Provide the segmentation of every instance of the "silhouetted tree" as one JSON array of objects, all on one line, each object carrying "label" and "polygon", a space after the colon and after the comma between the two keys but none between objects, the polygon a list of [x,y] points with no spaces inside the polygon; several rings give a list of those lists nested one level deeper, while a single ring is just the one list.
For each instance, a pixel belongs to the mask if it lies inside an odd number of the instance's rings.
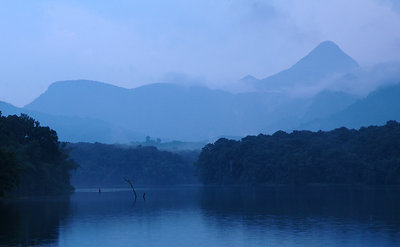
[{"label": "silhouetted tree", "polygon": [[39,122],[22,113],[20,116],[13,115],[5,117],[0,115],[0,177],[5,178],[0,180],[0,192],[7,190],[16,191],[23,194],[44,194],[64,192],[69,191],[73,189],[69,182],[70,178],[69,172],[78,166],[69,158],[64,146],[58,140],[56,132],[48,127],[42,127]]}]

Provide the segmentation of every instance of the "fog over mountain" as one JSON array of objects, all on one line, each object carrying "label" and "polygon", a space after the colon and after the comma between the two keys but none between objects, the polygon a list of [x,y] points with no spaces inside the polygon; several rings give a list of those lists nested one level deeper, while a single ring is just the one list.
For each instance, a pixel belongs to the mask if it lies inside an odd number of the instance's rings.
[{"label": "fog over mountain", "polygon": [[320,44],[307,55],[291,67],[276,74],[260,80],[253,80],[252,82],[257,90],[274,91],[283,91],[292,89],[298,87],[305,87],[316,86],[320,81],[329,79],[338,75],[349,72],[358,67],[358,63],[353,59],[342,51],[336,44],[331,41],[325,41]]},{"label": "fog over mountain", "polygon": [[323,81],[319,87],[320,88],[324,88],[328,90],[338,91],[342,91],[358,95],[364,97],[376,89],[384,85],[390,85],[397,84],[400,80],[400,62],[388,62],[384,63],[380,63],[372,66],[364,67],[360,67],[355,69],[348,73],[343,74],[332,80]]},{"label": "fog over mountain", "polygon": [[259,128],[264,125],[267,118],[267,112],[268,95],[255,93],[253,98],[246,95],[236,95],[218,90],[213,90],[203,87],[188,87],[165,83],[152,84],[132,89],[125,89],[98,82],[80,80],[78,81],[65,81],[52,84],[46,92],[30,104],[24,107],[25,109],[39,111],[54,115],[61,115],[73,117],[86,117],[103,120],[108,123],[118,124],[123,129],[128,129],[151,136],[170,139],[174,138],[180,140],[200,140],[213,138],[222,135],[244,135],[248,133],[256,133]]},{"label": "fog over mountain", "polygon": [[[0,105],[3,114],[11,114],[23,112],[31,115],[44,124],[49,125],[57,130],[62,140],[114,143],[128,143],[134,141],[142,141],[148,136],[165,140],[198,141],[212,141],[221,136],[240,137],[262,133],[272,133],[278,130],[311,129],[330,129],[343,126],[358,127],[361,123],[370,124],[384,123],[388,120],[397,120],[400,110],[395,97],[400,95],[398,90],[387,92],[378,87],[384,85],[391,85],[400,82],[396,63],[381,64],[367,68],[359,67],[356,61],[346,54],[333,42],[327,41],[322,43],[288,69],[261,80],[248,75],[239,82],[251,89],[241,93],[210,89],[204,86],[185,85],[179,81],[175,83],[155,83],[131,89],[124,88],[105,83],[86,80],[75,80],[54,82],[42,95],[21,109],[4,103]],[[380,95],[373,106],[369,102],[375,98]],[[391,110],[384,110],[384,106],[391,107]],[[368,115],[368,121],[364,121],[365,115]],[[383,116],[379,111],[385,111]]]},{"label": "fog over mountain", "polygon": [[307,55],[301,59],[291,67],[278,73],[263,79],[258,79],[251,75],[247,75],[237,82],[232,84],[231,91],[238,92],[273,92],[296,98],[311,97],[323,91],[328,91],[341,92],[364,97],[382,85],[389,85],[398,83],[400,76],[400,62],[390,62],[380,63],[365,67],[360,67],[356,61],[348,55],[342,51],[338,45],[331,41],[325,41],[320,44]]},{"label": "fog over mountain", "polygon": [[316,119],[306,124],[299,126],[302,129],[321,130],[329,130],[341,126],[345,126],[349,128],[359,128],[363,126],[376,125],[384,125],[389,119],[392,120],[400,121],[400,79],[399,83],[394,85],[387,85],[377,89],[366,97],[359,100],[340,111],[328,117]]},{"label": "fog over mountain", "polygon": [[179,0],[125,1],[114,2],[102,0],[96,1],[39,1],[30,2],[4,1],[0,9],[2,37],[0,41],[1,67],[0,100],[22,107],[32,101],[55,81],[73,79],[87,79],[104,82],[127,88],[132,88],[156,82],[173,82],[171,76],[180,74],[191,80],[200,78],[202,84],[215,89],[224,89],[233,87],[234,82],[249,74],[257,78],[262,79],[289,68],[324,40],[332,40],[363,67],[381,63],[400,60],[400,14],[398,0],[359,0],[319,1],[223,0],[183,1]]}]

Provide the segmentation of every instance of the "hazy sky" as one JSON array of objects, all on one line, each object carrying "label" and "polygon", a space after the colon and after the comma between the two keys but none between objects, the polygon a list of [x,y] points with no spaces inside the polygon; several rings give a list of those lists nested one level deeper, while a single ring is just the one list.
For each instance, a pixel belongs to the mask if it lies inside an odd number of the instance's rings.
[{"label": "hazy sky", "polygon": [[387,61],[400,60],[400,0],[328,0],[324,1],[306,0],[272,0],[268,1],[236,0],[205,0],[191,1],[187,0],[105,1],[2,1],[0,8],[0,75],[0,100],[22,106],[37,97],[54,81],[72,79],[88,79],[102,81],[129,88],[148,83],[169,80],[173,78],[198,82],[204,81],[210,86],[223,86],[248,74],[262,78],[290,66],[323,40],[332,40],[363,66]]}]

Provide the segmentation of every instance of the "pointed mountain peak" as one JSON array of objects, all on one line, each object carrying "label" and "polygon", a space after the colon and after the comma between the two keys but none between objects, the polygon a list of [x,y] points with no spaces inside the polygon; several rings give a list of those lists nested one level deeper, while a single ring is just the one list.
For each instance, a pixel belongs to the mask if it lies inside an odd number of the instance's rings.
[{"label": "pointed mountain peak", "polygon": [[354,61],[354,63],[356,63],[352,58],[342,51],[340,47],[335,43],[331,41],[323,41],[310,52],[306,57],[308,56],[312,56],[323,57],[321,56],[330,57],[340,57],[343,59],[350,59]]},{"label": "pointed mountain peak", "polygon": [[313,51],[319,50],[323,51],[324,50],[337,50],[341,51],[341,50],[337,44],[332,41],[326,40],[328,41],[324,41],[320,43],[317,47],[315,47]]},{"label": "pointed mountain peak", "polygon": [[323,80],[330,77],[350,72],[351,71],[359,66],[357,62],[352,58],[340,49],[340,47],[331,41],[324,41],[318,45],[309,53],[288,69],[266,78],[262,80],[263,85],[257,87],[260,89],[265,90],[280,90],[283,88],[291,88],[295,86],[305,86],[316,85]]},{"label": "pointed mountain peak", "polygon": [[334,65],[344,66],[350,68],[358,67],[358,63],[352,58],[342,51],[340,47],[335,43],[331,41],[324,41],[316,47],[306,56],[296,64],[305,63],[311,63],[315,64],[322,63],[328,66],[331,65],[336,66]]},{"label": "pointed mountain peak", "polygon": [[357,62],[352,58],[340,49],[340,47],[331,41],[324,41],[316,47],[308,54],[291,67],[292,70],[306,72],[304,71],[309,71],[309,73],[314,74],[323,73],[321,74],[337,73],[341,73],[349,71],[359,66]]}]

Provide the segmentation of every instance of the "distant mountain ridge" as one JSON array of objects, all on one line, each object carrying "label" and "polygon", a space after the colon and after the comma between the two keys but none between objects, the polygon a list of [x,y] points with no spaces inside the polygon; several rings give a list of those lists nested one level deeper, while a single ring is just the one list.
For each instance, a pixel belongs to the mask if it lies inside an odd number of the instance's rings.
[{"label": "distant mountain ridge", "polygon": [[400,121],[400,82],[397,84],[384,86],[379,88],[364,98],[359,100],[342,110],[328,117],[320,119],[316,119],[306,124],[300,125],[299,129],[324,130],[330,130],[338,127],[339,126],[345,126],[349,128],[359,128],[363,126],[377,125],[381,125],[390,120]]},{"label": "distant mountain ridge", "polygon": [[[63,115],[73,117],[87,117],[100,120],[112,124],[117,124],[123,128],[155,137],[168,138],[174,138],[180,140],[205,140],[220,135],[242,135],[255,132],[262,122],[255,120],[263,112],[262,108],[265,103],[263,97],[255,97],[249,102],[246,97],[237,96],[230,93],[218,90],[213,90],[203,87],[187,87],[171,84],[162,83],[152,84],[132,89],[125,89],[91,81],[79,80],[81,81],[70,81],[58,82],[50,86],[47,91],[31,103],[24,107],[24,109],[39,111],[54,115]],[[249,119],[254,120],[252,124],[247,123]]]},{"label": "distant mountain ridge", "polygon": [[[49,125],[58,132],[61,140],[71,141],[117,143],[143,142],[147,136],[169,142],[174,140],[198,142],[214,141],[217,136],[234,136],[235,138],[262,133],[272,133],[278,130],[290,131],[296,129],[330,129],[342,126],[355,127],[363,125],[382,124],[389,120],[400,120],[396,112],[400,112],[396,97],[400,98],[400,90],[383,91],[382,87],[368,97],[347,92],[334,87],[326,89],[320,88],[310,95],[294,97],[286,92],[286,88],[312,87],[321,82],[324,78],[339,75],[337,80],[331,82],[355,88],[363,86],[364,78],[370,78],[390,82],[399,77],[395,64],[389,66],[383,65],[372,71],[358,69],[358,64],[332,42],[323,42],[306,56],[290,68],[260,81],[249,74],[241,80],[245,83],[258,85],[262,89],[245,93],[235,93],[198,86],[186,86],[170,83],[155,83],[131,89],[123,88],[100,82],[85,80],[59,81],[51,84],[47,90],[31,103],[20,109],[8,104],[0,103],[0,109],[4,115],[9,114],[27,113],[44,124]],[[373,81],[368,84],[369,92],[380,82]],[[390,74],[384,78],[380,74]],[[367,117],[369,111],[369,121],[364,121]]]},{"label": "distant mountain ridge", "polygon": [[[255,93],[232,94],[227,92],[199,87],[187,87],[170,84],[153,84],[133,89],[124,89],[90,81],[66,81],[58,82],[36,100],[24,108],[25,111],[40,112],[53,116],[74,119],[89,119],[93,122],[103,123],[120,136],[114,140],[120,141],[121,136],[133,136],[130,141],[137,141],[134,136],[126,134],[130,132],[142,137],[146,136],[159,137],[165,140],[200,141],[211,140],[218,136],[242,136],[261,133],[271,133],[281,129],[286,130],[299,129],[331,129],[342,126],[351,127],[383,123],[389,120],[400,120],[398,113],[400,109],[398,101],[400,97],[400,86],[396,85],[391,89],[380,89],[366,98],[359,100],[356,96],[340,92],[324,91],[310,98],[298,99],[284,101],[271,108],[272,101],[277,101],[272,94],[255,92]],[[361,114],[369,115],[370,121],[362,122]],[[358,125],[352,122],[361,121]],[[391,106],[393,110],[387,110]],[[126,140],[121,142],[130,142]]]}]

